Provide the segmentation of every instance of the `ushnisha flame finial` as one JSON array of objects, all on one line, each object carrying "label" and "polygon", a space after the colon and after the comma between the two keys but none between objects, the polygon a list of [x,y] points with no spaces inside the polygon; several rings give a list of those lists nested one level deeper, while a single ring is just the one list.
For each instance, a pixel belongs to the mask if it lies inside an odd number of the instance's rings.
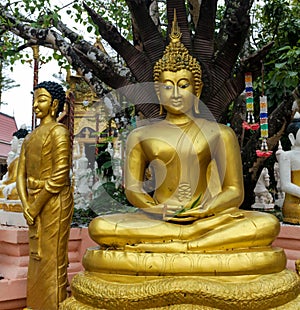
[{"label": "ushnisha flame finial", "polygon": [[172,23],[172,27],[170,35],[171,42],[175,42],[173,43],[180,41],[180,39],[182,35],[180,31],[180,29],[178,25],[176,13],[176,9],[174,9],[174,17]]}]

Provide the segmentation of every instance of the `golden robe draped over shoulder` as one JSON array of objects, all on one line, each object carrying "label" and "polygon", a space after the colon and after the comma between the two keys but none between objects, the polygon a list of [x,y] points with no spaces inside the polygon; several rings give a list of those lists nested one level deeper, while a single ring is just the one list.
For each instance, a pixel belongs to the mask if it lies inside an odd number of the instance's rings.
[{"label": "golden robe draped over shoulder", "polygon": [[57,309],[60,302],[66,298],[68,254],[68,242],[73,209],[73,201],[69,177],[71,164],[70,141],[69,133],[67,129],[64,125],[56,123],[51,123],[39,127],[26,137],[23,144],[21,153],[19,166],[23,167],[26,176],[27,184],[27,199],[29,206],[35,201],[42,190],[45,189],[53,195],[41,209],[35,220],[35,224],[29,227],[30,259],[28,269],[27,294],[27,307],[34,309],[48,310]]}]

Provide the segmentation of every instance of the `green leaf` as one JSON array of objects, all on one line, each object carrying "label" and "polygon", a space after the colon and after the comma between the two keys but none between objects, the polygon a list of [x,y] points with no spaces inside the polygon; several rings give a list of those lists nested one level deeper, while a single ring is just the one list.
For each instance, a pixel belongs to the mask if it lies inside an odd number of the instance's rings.
[{"label": "green leaf", "polygon": [[276,63],[275,66],[275,68],[280,69],[284,67],[285,65],[286,67],[286,63]]},{"label": "green leaf", "polygon": [[289,50],[292,48],[289,46],[285,46],[283,47],[278,49],[278,51],[282,51]]},{"label": "green leaf", "polygon": [[107,169],[111,167],[112,167],[112,165],[111,161],[108,161],[104,163],[101,167],[103,169]]},{"label": "green leaf", "polygon": [[183,213],[196,207],[197,207],[202,195],[202,193],[201,193],[194,202],[193,202],[191,206],[186,208],[182,208],[181,210],[176,211],[174,215],[176,216],[177,215]]}]

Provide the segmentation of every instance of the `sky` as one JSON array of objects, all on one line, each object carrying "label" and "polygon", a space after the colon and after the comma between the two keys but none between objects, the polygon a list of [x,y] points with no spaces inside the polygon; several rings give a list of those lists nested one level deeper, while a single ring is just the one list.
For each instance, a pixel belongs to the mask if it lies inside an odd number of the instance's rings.
[{"label": "sky", "polygon": [[[3,92],[2,97],[2,101],[8,103],[7,105],[0,105],[0,112],[16,117],[15,118],[18,128],[23,124],[31,127],[32,111],[32,102],[33,98],[31,93],[33,89],[33,67],[28,63],[23,64],[20,62],[15,63],[13,73],[8,70],[6,72],[7,76],[14,80],[16,84],[20,84],[20,86]],[[59,74],[60,69],[56,61],[50,61],[52,62],[40,65],[38,82],[49,81],[54,81],[60,83],[61,81],[53,76],[53,74]],[[71,24],[78,27],[78,33],[83,34],[83,29],[79,24],[79,26],[72,22],[65,11],[71,7],[66,5],[66,0],[52,0],[50,5],[57,5],[65,8],[61,12],[62,21],[69,25]],[[40,54],[47,57],[52,55],[53,51],[47,48],[40,47]],[[32,48],[28,48],[23,52],[33,56]],[[62,72],[64,77],[67,72]]]},{"label": "sky", "polygon": [[[15,117],[16,122],[19,129],[22,124],[26,124],[26,126],[31,126],[32,112],[32,102],[33,98],[31,93],[33,88],[33,67],[28,63],[22,64],[19,61],[14,67],[13,73],[8,70],[7,69],[6,73],[8,77],[15,81],[15,84],[19,84],[20,86],[11,89],[2,93],[2,101],[7,103],[7,105],[1,105],[0,112],[10,115]],[[46,81],[54,81],[60,83],[60,82],[57,78],[53,77],[53,74],[58,74],[59,70],[60,70],[56,62],[52,61],[51,63],[41,65],[39,71],[39,82]],[[45,54],[52,52],[46,49],[42,52]],[[28,53],[32,52],[29,48]]]}]

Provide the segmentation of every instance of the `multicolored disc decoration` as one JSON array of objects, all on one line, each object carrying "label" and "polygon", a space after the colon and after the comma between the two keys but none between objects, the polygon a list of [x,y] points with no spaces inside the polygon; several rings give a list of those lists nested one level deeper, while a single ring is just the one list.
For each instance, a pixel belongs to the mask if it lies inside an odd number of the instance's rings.
[{"label": "multicolored disc decoration", "polygon": [[260,96],[260,126],[262,142],[261,150],[265,150],[266,151],[268,150],[268,146],[267,145],[266,140],[268,137],[268,115],[267,100],[267,96]]},{"label": "multicolored disc decoration", "polygon": [[261,96],[260,97],[260,125],[261,139],[262,141],[260,150],[256,150],[256,153],[258,157],[269,157],[272,153],[272,151],[270,151],[269,152],[267,143],[268,135],[268,111],[267,100],[267,96],[263,95]]},{"label": "multicolored disc decoration", "polygon": [[246,74],[245,72],[245,83],[246,103],[246,109],[247,113],[246,117],[246,121],[243,122],[243,128],[247,130],[251,129],[252,130],[256,130],[259,128],[259,124],[255,123],[254,112],[254,106],[253,91],[252,78],[252,74],[251,72],[247,72]]}]

